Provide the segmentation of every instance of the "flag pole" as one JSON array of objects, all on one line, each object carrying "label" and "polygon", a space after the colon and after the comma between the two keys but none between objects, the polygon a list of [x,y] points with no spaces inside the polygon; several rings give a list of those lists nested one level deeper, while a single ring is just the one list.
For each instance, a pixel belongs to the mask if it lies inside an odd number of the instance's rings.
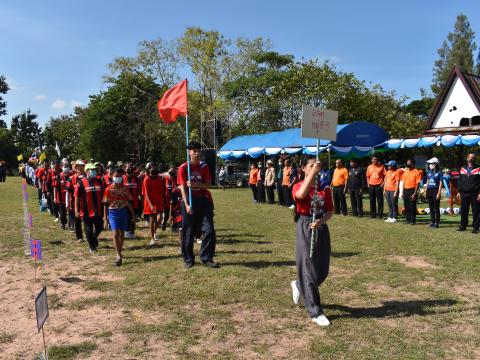
[{"label": "flag pole", "polygon": [[[312,215],[312,222],[313,224],[316,220],[317,211],[318,195],[318,184],[319,178],[318,173],[315,177],[314,191]],[[317,239],[317,229],[312,229],[311,235],[310,252],[310,258],[312,258],[313,257],[314,249]],[[316,150],[316,160],[318,163],[319,159],[319,153],[320,139],[317,139]]]},{"label": "flag pole", "polygon": [[[191,180],[190,175],[190,159],[188,145],[189,147],[189,136],[188,117],[188,112],[187,110],[186,117],[186,143],[187,151],[186,149],[187,155],[186,153],[187,159],[187,171],[188,181],[190,181]],[[191,187],[189,187],[188,189],[189,203],[190,208],[192,205],[192,196]],[[188,79],[186,82],[186,91],[188,95]]]}]

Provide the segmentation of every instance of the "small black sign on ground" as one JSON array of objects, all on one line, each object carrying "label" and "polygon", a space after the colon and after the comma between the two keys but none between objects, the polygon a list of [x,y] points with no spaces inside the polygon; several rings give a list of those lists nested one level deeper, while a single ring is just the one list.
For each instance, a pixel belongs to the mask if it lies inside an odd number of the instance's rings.
[{"label": "small black sign on ground", "polygon": [[48,305],[48,301],[46,287],[43,287],[42,289],[35,299],[35,304],[36,316],[38,332],[43,328],[43,326],[49,315]]}]

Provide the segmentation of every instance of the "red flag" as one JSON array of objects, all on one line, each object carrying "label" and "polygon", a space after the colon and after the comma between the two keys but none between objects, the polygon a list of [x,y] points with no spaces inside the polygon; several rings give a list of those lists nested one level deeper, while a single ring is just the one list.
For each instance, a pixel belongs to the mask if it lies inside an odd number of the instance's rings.
[{"label": "red flag", "polygon": [[187,80],[185,79],[177,84],[166,92],[163,96],[158,102],[158,107],[160,118],[162,118],[166,124],[168,124],[176,121],[176,120],[179,115],[186,116],[187,114]]}]

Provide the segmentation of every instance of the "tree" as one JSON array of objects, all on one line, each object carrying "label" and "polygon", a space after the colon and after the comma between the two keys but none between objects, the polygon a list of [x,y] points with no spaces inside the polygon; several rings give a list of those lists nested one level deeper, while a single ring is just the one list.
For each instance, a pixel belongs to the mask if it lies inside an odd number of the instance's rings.
[{"label": "tree", "polygon": [[431,88],[433,93],[438,96],[443,88],[450,73],[454,65],[459,66],[464,71],[472,73],[474,70],[474,53],[477,48],[475,41],[475,33],[471,28],[467,17],[463,14],[459,14],[455,22],[454,31],[449,33],[443,43],[441,48],[437,52],[440,58],[434,62],[433,77]]},{"label": "tree", "polygon": [[73,158],[79,156],[78,150],[78,143],[80,134],[79,113],[82,109],[78,108],[75,110],[75,114],[68,115],[64,115],[54,118],[50,118],[42,134],[47,149],[47,153],[50,158],[59,157],[55,150],[56,143],[60,148],[62,157],[67,156]]},{"label": "tree", "polygon": [[477,56],[476,63],[475,74],[478,76],[480,76],[480,49]]},{"label": "tree", "polygon": [[[1,95],[0,98],[0,127],[5,128],[6,128],[6,123],[1,118],[2,116],[6,115],[7,111],[6,110],[6,102]],[[8,84],[7,84],[5,76],[1,75],[0,78],[0,94],[6,94],[9,90]]]},{"label": "tree", "polygon": [[38,146],[41,129],[36,121],[34,121],[37,117],[37,115],[33,113],[32,114],[30,109],[23,113],[13,116],[11,124],[11,134],[13,138],[15,145],[19,148],[22,153],[31,151]]},{"label": "tree", "polygon": [[20,150],[16,147],[11,134],[11,131],[5,128],[0,128],[0,161],[5,161],[7,165],[7,168],[13,169],[18,163],[16,156],[20,154]]}]

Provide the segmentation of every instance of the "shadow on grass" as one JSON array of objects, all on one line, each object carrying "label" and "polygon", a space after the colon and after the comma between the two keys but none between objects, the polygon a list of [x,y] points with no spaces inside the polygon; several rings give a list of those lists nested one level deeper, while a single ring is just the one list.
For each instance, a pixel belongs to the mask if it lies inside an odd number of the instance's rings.
[{"label": "shadow on grass", "polygon": [[[407,317],[415,315],[425,316],[431,314],[437,314],[440,312],[436,308],[442,307],[443,308],[455,305],[458,301],[450,299],[443,299],[439,300],[422,300],[400,301],[388,301],[383,303],[382,306],[374,307],[358,308],[335,304],[323,305],[324,309],[335,310],[345,312],[345,314],[333,315],[329,316],[329,319],[358,318],[375,318],[398,317]],[[443,313],[450,312],[444,310]]]},{"label": "shadow on grass", "polygon": [[243,266],[245,267],[257,269],[271,267],[296,266],[295,265],[295,261],[248,261],[244,262],[222,262],[221,265],[224,266]]},{"label": "shadow on grass", "polygon": [[242,233],[224,234],[220,234],[220,236],[217,232],[217,239],[220,238],[229,238],[240,237],[255,238],[259,238],[257,239],[263,238],[266,236],[264,235],[255,234],[247,233]]},{"label": "shadow on grass", "polygon": [[273,244],[272,242],[264,241],[247,240],[235,239],[230,239],[232,238],[226,239],[219,239],[217,235],[217,243],[228,244],[238,244],[242,243],[255,244]]},{"label": "shadow on grass", "polygon": [[332,257],[339,258],[343,258],[352,257],[360,254],[360,252],[332,252],[331,255]]},{"label": "shadow on grass", "polygon": [[244,251],[240,250],[226,250],[224,251],[216,251],[216,254],[271,254],[272,252],[273,251],[266,250],[248,251],[249,250]]},{"label": "shadow on grass", "polygon": [[125,262],[126,265],[131,264],[142,262],[146,263],[149,262],[165,260],[176,258],[180,258],[182,256],[178,255],[163,255],[165,256],[159,255],[161,256],[125,256],[126,264]]}]

